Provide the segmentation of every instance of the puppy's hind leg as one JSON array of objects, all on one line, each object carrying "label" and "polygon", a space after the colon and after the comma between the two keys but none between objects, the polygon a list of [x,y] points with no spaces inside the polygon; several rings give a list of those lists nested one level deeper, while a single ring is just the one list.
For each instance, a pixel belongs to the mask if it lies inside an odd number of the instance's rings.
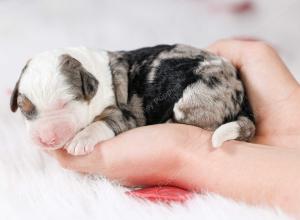
[{"label": "puppy's hind leg", "polygon": [[227,92],[229,97],[224,96],[220,96],[227,93],[217,93],[216,90],[204,88],[201,82],[195,84],[190,86],[184,91],[183,96],[174,106],[173,111],[174,120],[178,123],[193,125],[207,130],[214,131],[212,138],[212,143],[213,147],[220,147],[225,141],[234,139],[244,141],[248,141],[255,135],[255,125],[251,118],[244,112],[234,121],[223,124],[225,119],[230,113],[233,115],[239,115],[240,109],[235,107],[236,106],[230,100],[232,93]]},{"label": "puppy's hind leg", "polygon": [[184,90],[183,95],[173,107],[173,120],[178,123],[193,125],[207,130],[215,130],[223,122],[224,118],[223,108],[224,108],[223,102],[214,100],[215,92],[214,90],[210,90],[206,88],[201,81],[200,81],[191,85]]}]

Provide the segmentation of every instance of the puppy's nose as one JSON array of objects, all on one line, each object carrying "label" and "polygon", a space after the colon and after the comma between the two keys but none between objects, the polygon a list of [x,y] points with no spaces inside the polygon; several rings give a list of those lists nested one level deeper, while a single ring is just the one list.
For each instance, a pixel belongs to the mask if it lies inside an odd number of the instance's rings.
[{"label": "puppy's nose", "polygon": [[55,134],[53,133],[49,134],[44,134],[39,136],[39,141],[43,146],[48,147],[52,147],[56,145],[57,143],[57,139]]}]

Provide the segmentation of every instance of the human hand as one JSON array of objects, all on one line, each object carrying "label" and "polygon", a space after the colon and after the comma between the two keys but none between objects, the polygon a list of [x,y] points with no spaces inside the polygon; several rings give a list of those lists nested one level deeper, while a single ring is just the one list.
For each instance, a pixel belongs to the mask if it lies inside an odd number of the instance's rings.
[{"label": "human hand", "polygon": [[233,40],[222,40],[215,43],[208,48],[209,51],[226,58],[230,61],[240,70],[242,79],[245,85],[248,96],[256,118],[256,134],[254,142],[264,144],[279,146],[294,146],[300,146],[300,120],[299,116],[300,102],[300,92],[299,85],[278,55],[274,49],[265,43],[257,41]]},{"label": "human hand", "polygon": [[127,186],[148,185],[171,185],[185,188],[196,189],[190,183],[188,176],[194,165],[193,161],[197,162],[198,166],[198,160],[203,161],[211,149],[211,133],[194,126],[178,124],[161,124],[159,125],[147,126],[134,129],[123,133],[110,140],[99,143],[91,154],[83,156],[72,156],[62,149],[54,151],[49,151],[49,153],[56,158],[62,167],[84,173],[99,174]]}]

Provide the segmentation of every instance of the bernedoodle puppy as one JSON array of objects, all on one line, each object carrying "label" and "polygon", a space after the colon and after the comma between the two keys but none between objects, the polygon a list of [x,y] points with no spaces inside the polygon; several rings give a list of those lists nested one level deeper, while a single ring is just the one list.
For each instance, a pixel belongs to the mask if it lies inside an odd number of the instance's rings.
[{"label": "bernedoodle puppy", "polygon": [[83,47],[59,49],[42,53],[29,60],[24,68],[12,94],[10,106],[14,113],[19,107],[24,117],[29,133],[35,143],[48,149],[57,149],[63,147],[72,155],[83,155],[91,152],[97,143],[111,138],[125,131],[141,126],[169,122],[187,124],[214,131],[211,144],[215,147],[221,146],[224,141],[234,139],[248,141],[253,137],[255,132],[254,117],[246,96],[244,88],[237,71],[231,64],[224,59],[206,51],[183,45],[161,45],[129,51],[109,51],[88,49]]}]

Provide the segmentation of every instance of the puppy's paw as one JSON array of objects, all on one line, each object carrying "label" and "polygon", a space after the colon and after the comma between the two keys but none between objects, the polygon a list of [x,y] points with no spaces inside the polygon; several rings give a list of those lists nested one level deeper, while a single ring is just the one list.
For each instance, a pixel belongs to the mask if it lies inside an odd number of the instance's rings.
[{"label": "puppy's paw", "polygon": [[76,135],[75,136],[67,145],[65,148],[69,154],[76,155],[84,155],[89,153],[93,151],[94,147],[97,143],[97,142],[91,133],[90,135],[89,132],[84,129]]},{"label": "puppy's paw", "polygon": [[81,155],[85,155],[91,153],[94,149],[95,145],[102,141],[109,139],[113,137],[114,137],[114,133],[105,123],[101,122],[96,122],[87,127],[83,130],[76,134],[74,138],[69,142],[65,148],[69,154],[76,155],[74,156]]}]

